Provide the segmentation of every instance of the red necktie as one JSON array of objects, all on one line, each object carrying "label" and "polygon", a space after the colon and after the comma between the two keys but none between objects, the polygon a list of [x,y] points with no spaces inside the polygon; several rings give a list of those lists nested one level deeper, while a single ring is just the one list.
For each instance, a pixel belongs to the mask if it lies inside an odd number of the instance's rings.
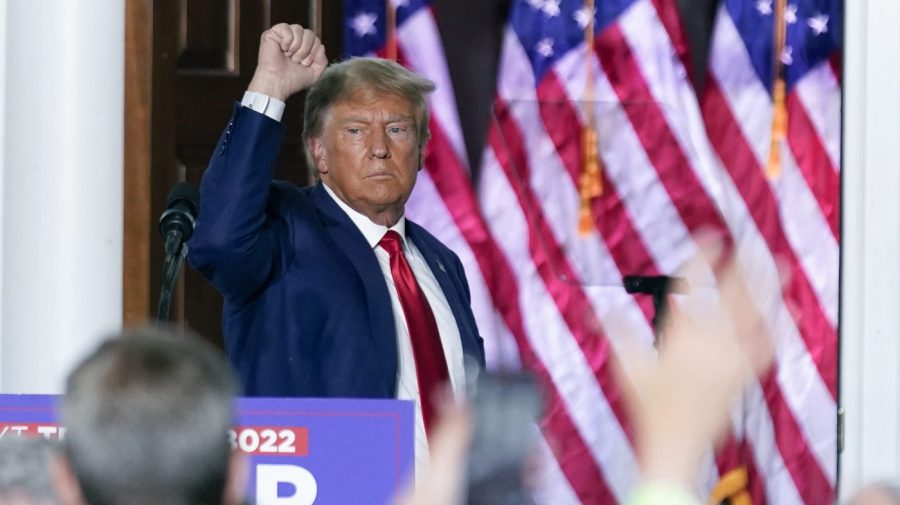
[{"label": "red necktie", "polygon": [[401,237],[396,231],[389,230],[378,244],[390,254],[390,269],[405,317],[411,340],[419,389],[420,401],[424,424],[428,433],[436,418],[434,400],[440,390],[449,380],[449,374],[435,318],[426,297],[421,290],[403,253]]}]

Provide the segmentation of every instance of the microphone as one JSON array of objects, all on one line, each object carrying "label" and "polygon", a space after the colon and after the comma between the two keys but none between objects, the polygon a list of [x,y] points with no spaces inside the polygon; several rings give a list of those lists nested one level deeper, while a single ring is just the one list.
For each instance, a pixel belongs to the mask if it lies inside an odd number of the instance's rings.
[{"label": "microphone", "polygon": [[669,293],[685,293],[688,289],[688,283],[684,278],[661,275],[653,276],[641,276],[631,275],[623,277],[623,283],[627,293],[631,293],[650,294],[656,296],[663,296]]},{"label": "microphone", "polygon": [[666,296],[670,293],[686,293],[690,289],[686,278],[662,275],[652,276],[641,276],[632,275],[623,277],[623,283],[627,293],[634,294],[651,294],[654,308],[652,320],[655,338],[654,345],[658,343],[662,329],[660,326],[661,318],[667,309]]},{"label": "microphone", "polygon": [[178,182],[170,191],[168,195],[166,209],[161,215],[159,222],[159,230],[165,241],[165,254],[167,258],[177,253],[181,247],[192,235],[199,208],[200,195],[196,186],[186,182]]},{"label": "microphone", "polygon": [[185,182],[179,182],[170,191],[167,198],[166,210],[160,215],[159,230],[165,241],[165,256],[163,270],[163,278],[161,286],[157,315],[157,320],[164,321],[169,319],[174,287],[183,263],[186,252],[184,244],[192,235],[199,208],[200,195],[198,189],[192,184]]}]

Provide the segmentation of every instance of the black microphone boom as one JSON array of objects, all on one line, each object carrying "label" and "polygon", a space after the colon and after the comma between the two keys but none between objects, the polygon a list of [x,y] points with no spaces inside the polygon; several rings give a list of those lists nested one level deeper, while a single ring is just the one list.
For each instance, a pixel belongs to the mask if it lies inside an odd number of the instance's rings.
[{"label": "black microphone boom", "polygon": [[163,268],[163,278],[160,293],[157,320],[168,320],[169,316],[174,285],[181,270],[186,252],[185,242],[191,237],[199,210],[199,203],[200,197],[198,189],[192,184],[185,182],[179,182],[169,192],[166,209],[161,215],[159,223],[159,230],[164,240],[165,258]]},{"label": "black microphone boom", "polygon": [[670,293],[686,293],[689,288],[687,280],[683,278],[663,275],[647,276],[630,275],[623,278],[623,283],[627,293],[651,294],[654,308],[652,322],[655,336],[654,345],[658,342],[662,329],[660,325],[661,319],[667,309],[666,296]]},{"label": "black microphone boom", "polygon": [[199,191],[195,185],[185,182],[179,182],[168,193],[166,210],[162,213],[159,223],[159,230],[165,241],[165,253],[167,257],[176,253],[182,244],[188,240],[192,234],[199,209]]}]

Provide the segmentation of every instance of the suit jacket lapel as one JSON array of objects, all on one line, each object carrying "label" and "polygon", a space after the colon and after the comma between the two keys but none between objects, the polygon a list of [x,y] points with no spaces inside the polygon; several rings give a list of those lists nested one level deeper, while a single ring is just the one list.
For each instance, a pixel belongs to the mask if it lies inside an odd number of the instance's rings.
[{"label": "suit jacket lapel", "polygon": [[390,296],[376,256],[360,231],[327,193],[319,181],[313,192],[313,200],[322,218],[327,232],[353,265],[365,288],[369,309],[369,315],[371,330],[380,352],[384,356],[385,362],[392,370],[398,370],[398,354],[395,328]]},{"label": "suit jacket lapel", "polygon": [[413,241],[425,259],[438,282],[449,304],[460,333],[464,354],[477,358],[481,356],[477,341],[477,331],[467,316],[471,310],[461,291],[461,286],[457,286],[448,271],[451,265],[445,265],[422,237],[424,231],[416,224],[407,219],[407,237]]}]

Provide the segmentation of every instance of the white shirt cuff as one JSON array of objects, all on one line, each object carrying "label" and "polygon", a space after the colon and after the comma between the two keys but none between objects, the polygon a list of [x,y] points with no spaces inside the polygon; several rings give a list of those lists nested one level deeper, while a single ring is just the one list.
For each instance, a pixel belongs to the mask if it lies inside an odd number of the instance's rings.
[{"label": "white shirt cuff", "polygon": [[247,90],[244,94],[241,105],[255,111],[263,114],[276,121],[281,121],[285,107],[285,102],[260,93]]}]

